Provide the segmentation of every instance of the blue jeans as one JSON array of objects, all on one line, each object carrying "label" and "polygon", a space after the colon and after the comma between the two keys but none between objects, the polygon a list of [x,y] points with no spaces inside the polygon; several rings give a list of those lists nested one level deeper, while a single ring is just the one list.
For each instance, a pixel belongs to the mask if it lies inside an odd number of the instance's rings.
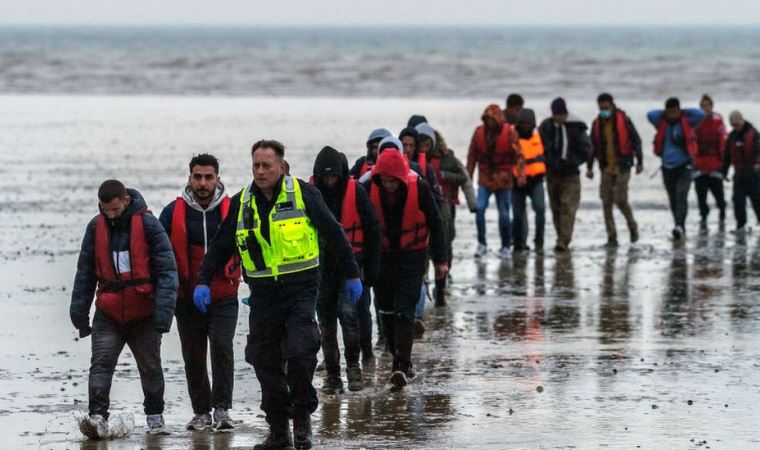
[{"label": "blue jeans", "polygon": [[491,194],[495,194],[498,211],[499,221],[499,228],[502,247],[511,247],[511,223],[509,214],[510,210],[511,196],[511,189],[502,189],[495,191],[490,191],[482,186],[478,186],[476,219],[477,237],[479,244],[486,245],[485,220],[485,212],[488,207]]},{"label": "blue jeans", "polygon": [[426,304],[426,285],[423,281],[421,288],[420,297],[416,305],[415,310],[415,318],[420,320],[424,320],[424,315]]},{"label": "blue jeans", "polygon": [[531,204],[535,217],[534,241],[537,247],[543,246],[545,222],[545,196],[543,178],[536,180],[529,180],[525,186],[513,189],[512,194],[513,219],[512,234],[515,247],[524,247],[527,245],[528,229],[529,231],[527,216],[527,203],[526,199],[530,198]]}]

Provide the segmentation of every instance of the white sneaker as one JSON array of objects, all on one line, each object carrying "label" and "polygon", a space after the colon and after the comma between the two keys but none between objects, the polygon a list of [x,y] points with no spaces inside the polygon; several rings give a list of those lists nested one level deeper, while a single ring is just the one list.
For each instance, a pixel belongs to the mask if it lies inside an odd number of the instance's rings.
[{"label": "white sneaker", "polygon": [[80,431],[87,437],[91,439],[106,439],[108,436],[108,423],[103,415],[95,414],[86,419],[82,420],[80,423]]},{"label": "white sneaker", "polygon": [[499,257],[503,259],[507,258],[509,257],[511,253],[511,249],[508,247],[502,247],[499,252]]},{"label": "white sneaker", "polygon": [[477,259],[483,256],[487,253],[487,246],[484,244],[478,244],[474,255]]},{"label": "white sneaker", "polygon": [[158,435],[165,434],[169,434],[165,427],[165,423],[162,414],[154,414],[146,416],[146,420],[148,428],[147,434]]}]

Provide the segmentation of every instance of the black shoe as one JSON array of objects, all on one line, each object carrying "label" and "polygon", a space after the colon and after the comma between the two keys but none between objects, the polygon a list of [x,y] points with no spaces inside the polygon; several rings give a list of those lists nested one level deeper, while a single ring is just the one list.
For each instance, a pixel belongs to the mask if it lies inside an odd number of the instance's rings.
[{"label": "black shoe", "polygon": [[435,304],[436,307],[442,307],[446,306],[445,290],[443,289],[435,288],[434,290]]},{"label": "black shoe", "polygon": [[254,445],[253,450],[294,450],[293,437],[290,430],[287,419],[286,421],[280,422],[276,425],[270,425],[270,432],[266,439],[260,444]]},{"label": "black shoe", "polygon": [[399,390],[404,388],[408,383],[408,381],[405,372],[398,370],[400,371],[394,371],[391,376],[389,381],[393,390]]},{"label": "black shoe", "polygon": [[342,380],[339,375],[328,375],[325,379],[324,383],[321,389],[322,393],[329,395],[338,395],[344,393],[344,388]]},{"label": "black shoe", "polygon": [[519,253],[528,252],[530,249],[530,247],[526,245],[521,244],[519,245],[515,245],[513,249],[514,252]]},{"label": "black shoe", "polygon": [[361,391],[363,388],[363,384],[362,371],[360,367],[356,366],[357,367],[347,367],[346,372],[347,372],[348,386],[349,391],[355,392],[356,391]]},{"label": "black shoe", "polygon": [[720,223],[724,223],[725,221],[726,216],[725,209],[721,209],[720,211],[719,218]]},{"label": "black shoe", "polygon": [[[617,237],[609,237],[607,242],[605,245],[606,248],[614,248],[618,247],[618,242],[616,238]],[[633,239],[632,242],[634,242]]]},{"label": "black shoe", "polygon": [[312,448],[312,433],[310,416],[308,416],[293,419],[293,424],[294,446],[296,450],[304,450]]},{"label": "black shoe", "polygon": [[639,239],[639,234],[637,229],[635,229],[630,231],[630,242],[632,243],[636,243]]}]

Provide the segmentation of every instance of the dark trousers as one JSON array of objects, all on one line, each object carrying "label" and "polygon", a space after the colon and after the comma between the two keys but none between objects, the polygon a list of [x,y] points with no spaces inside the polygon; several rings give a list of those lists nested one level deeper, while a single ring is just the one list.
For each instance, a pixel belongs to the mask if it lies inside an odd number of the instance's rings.
[{"label": "dark trousers", "polygon": [[674,219],[675,225],[685,229],[685,222],[688,210],[688,193],[691,185],[692,177],[692,171],[689,165],[670,169],[662,167],[663,179],[667,192],[671,211]]},{"label": "dark trousers", "polygon": [[371,292],[369,288],[365,287],[362,292],[362,296],[357,306],[357,317],[359,332],[359,337],[360,347],[363,357],[367,357],[373,353],[372,334],[372,315],[370,310],[372,301],[371,296]]},{"label": "dark trousers", "polygon": [[535,218],[534,242],[538,248],[543,246],[545,222],[545,199],[543,178],[537,179],[530,179],[525,186],[513,188],[512,195],[513,218],[512,225],[512,235],[515,248],[526,247],[529,228],[527,216],[527,199],[530,199]]},{"label": "dark trousers", "polygon": [[[205,414],[210,412],[212,407],[230,409],[232,405],[232,396],[234,380],[234,356],[233,343],[238,315],[237,297],[209,306],[207,314],[202,314],[193,307],[184,314],[176,316],[190,398],[194,414]],[[213,385],[209,383],[207,367],[207,356],[210,352]]]},{"label": "dark trousers", "polygon": [[456,212],[456,205],[448,203],[444,206],[449,210],[450,214],[444,219],[442,216],[443,223],[444,221],[444,226],[447,244],[447,255],[448,267],[451,268],[453,260],[453,242],[456,236],[456,228],[455,224]]},{"label": "dark trousers", "polygon": [[708,216],[709,212],[707,201],[708,192],[711,192],[715,200],[717,208],[724,214],[726,203],[724,193],[723,181],[721,178],[708,175],[701,175],[694,179],[695,189],[697,194],[700,216],[704,219]]},{"label": "dark trousers", "polygon": [[753,171],[739,174],[734,177],[733,195],[733,199],[734,212],[738,228],[743,227],[747,222],[746,202],[748,197],[756,214],[756,218],[760,221],[760,173]]},{"label": "dark trousers", "polygon": [[382,275],[374,288],[376,305],[379,311],[388,349],[393,357],[393,371],[402,371],[409,374],[412,367],[411,358],[412,346],[414,338],[415,307],[419,299],[423,280],[422,276],[410,276],[400,273],[398,268],[381,267]]},{"label": "dark trousers", "polygon": [[548,195],[558,242],[569,247],[573,233],[576,213],[579,205],[581,192],[580,175],[559,176],[547,174],[547,185]]},{"label": "dark trousers", "polygon": [[144,398],[143,406],[145,414],[162,414],[164,409],[164,380],[160,357],[161,333],[155,330],[152,317],[141,319],[122,325],[113,320],[100,311],[96,311],[93,318],[91,339],[92,351],[89,379],[89,415],[100,414],[107,418],[110,401],[110,391],[115,368],[122,350],[126,344],[134,356],[139,372]]},{"label": "dark trousers", "polygon": [[338,345],[338,320],[340,321],[343,337],[347,367],[358,367],[360,350],[358,317],[357,308],[349,304],[345,291],[345,280],[328,277],[322,280],[319,291],[319,296],[317,302],[317,310],[322,337],[321,341],[324,358],[325,368],[329,375],[340,376],[340,351]]},{"label": "dark trousers", "polygon": [[267,287],[255,287],[251,289],[249,323],[250,331],[245,351],[246,361],[253,366],[261,387],[262,399],[261,407],[269,424],[277,423],[292,417],[302,417],[313,413],[318,405],[317,394],[312,382],[317,363],[317,356],[320,346],[320,334],[315,316],[317,295],[319,287],[318,277],[306,281],[290,282],[279,282]]}]

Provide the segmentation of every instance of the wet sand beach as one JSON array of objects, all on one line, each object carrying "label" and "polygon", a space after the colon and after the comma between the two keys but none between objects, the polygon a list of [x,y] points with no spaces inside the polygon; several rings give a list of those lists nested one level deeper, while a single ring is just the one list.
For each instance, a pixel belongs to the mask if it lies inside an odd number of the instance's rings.
[{"label": "wet sand beach", "polygon": [[[427,334],[414,344],[413,359],[419,376],[404,392],[390,392],[386,383],[392,361],[378,350],[376,367],[365,367],[366,390],[337,397],[320,396],[320,405],[313,417],[317,448],[451,449],[456,448],[757,448],[760,444],[757,422],[760,402],[760,306],[760,229],[751,215],[752,232],[743,237],[735,235],[732,209],[721,228],[714,210],[706,227],[700,229],[695,194],[691,192],[685,245],[670,241],[671,218],[662,182],[650,145],[654,130],[645,120],[646,110],[661,107],[661,103],[620,100],[615,101],[631,115],[644,141],[645,173],[632,179],[629,195],[642,239],[630,246],[623,216],[616,212],[620,248],[608,251],[598,190],[599,171],[593,181],[584,179],[571,254],[559,256],[551,250],[555,234],[548,210],[545,253],[516,254],[501,261],[492,249],[498,241],[494,204],[486,215],[491,254],[476,262],[474,218],[465,208],[458,209],[452,291],[448,308],[427,308]],[[397,133],[412,113],[424,113],[462,160],[484,105],[501,99],[465,100],[385,99],[39,96],[5,96],[0,99],[0,292],[3,309],[0,319],[0,432],[4,448],[86,449],[185,448],[223,449],[250,448],[266,435],[266,424],[258,407],[261,394],[252,368],[243,361],[248,309],[242,306],[235,340],[236,366],[233,417],[243,422],[234,433],[216,434],[183,431],[191,412],[176,327],[163,338],[162,354],[166,380],[166,420],[171,436],[145,436],[142,395],[134,359],[125,351],[117,368],[112,391],[112,413],[133,413],[138,426],[129,438],[104,442],[87,442],[76,430],[75,413],[86,411],[90,340],[79,339],[67,315],[77,256],[86,223],[97,211],[96,186],[112,176],[141,191],[154,214],[177,195],[187,178],[187,163],[193,154],[210,151],[221,159],[221,179],[235,192],[250,180],[250,145],[260,137],[284,141],[293,175],[308,179],[316,153],[326,144],[346,153],[351,161],[364,153],[363,144],[371,128],[386,127]],[[716,101],[716,110],[726,116],[731,109],[741,109],[749,121],[760,122],[760,106]],[[593,99],[568,99],[568,108],[589,123],[597,110]],[[535,108],[539,121],[548,115],[549,99],[529,99],[525,106]]]}]

